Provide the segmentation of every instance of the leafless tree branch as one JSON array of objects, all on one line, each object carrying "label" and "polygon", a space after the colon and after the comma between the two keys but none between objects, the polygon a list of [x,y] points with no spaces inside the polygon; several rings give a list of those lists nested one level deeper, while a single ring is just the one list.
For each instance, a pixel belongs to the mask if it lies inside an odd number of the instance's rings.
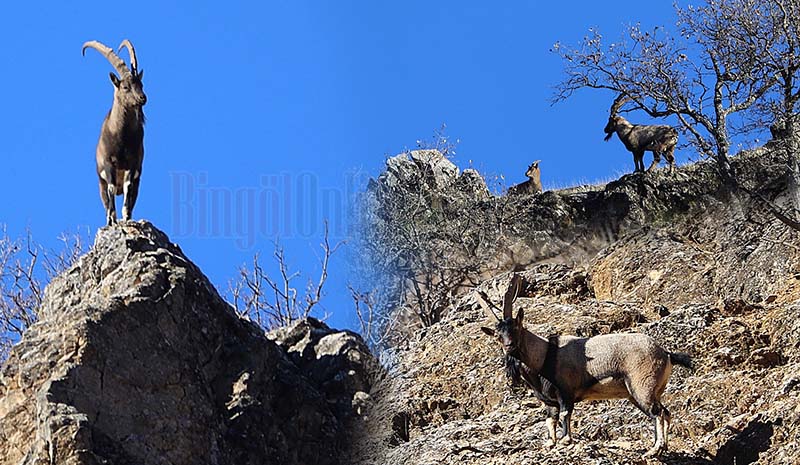
[{"label": "leafless tree branch", "polygon": [[63,246],[58,250],[47,249],[35,242],[29,230],[23,239],[11,239],[3,227],[0,231],[0,361],[5,359],[12,345],[21,338],[25,331],[38,320],[38,311],[44,297],[44,288],[50,280],[74,264],[84,251],[84,236],[79,233],[65,233],[58,237]]},{"label": "leafless tree branch", "polygon": [[329,238],[329,228],[326,220],[324,227],[324,236],[320,246],[322,250],[320,275],[316,282],[309,280],[301,297],[295,282],[302,274],[298,271],[290,271],[283,247],[276,242],[272,257],[278,268],[277,278],[272,277],[264,271],[259,254],[255,254],[250,266],[243,265],[239,270],[238,278],[230,282],[228,292],[230,302],[238,314],[248,318],[266,330],[290,324],[297,320],[310,316],[323,298],[323,289],[328,277],[328,269],[331,257],[345,242],[341,241],[331,245]]}]

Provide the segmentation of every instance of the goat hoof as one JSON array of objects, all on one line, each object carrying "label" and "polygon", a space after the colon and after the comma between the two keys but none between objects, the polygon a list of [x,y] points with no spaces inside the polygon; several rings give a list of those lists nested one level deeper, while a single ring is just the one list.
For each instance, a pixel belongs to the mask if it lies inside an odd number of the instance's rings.
[{"label": "goat hoof", "polygon": [[572,444],[572,440],[571,436],[564,436],[559,440],[559,444],[564,445],[568,445]]},{"label": "goat hoof", "polygon": [[544,444],[544,447],[549,449],[554,447],[556,444],[556,442],[551,439],[547,439]]}]

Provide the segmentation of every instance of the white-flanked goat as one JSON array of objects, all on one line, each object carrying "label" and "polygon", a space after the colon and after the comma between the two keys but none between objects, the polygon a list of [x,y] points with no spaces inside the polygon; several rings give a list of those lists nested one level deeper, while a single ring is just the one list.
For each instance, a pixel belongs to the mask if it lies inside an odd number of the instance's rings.
[{"label": "white-flanked goat", "polygon": [[543,190],[541,182],[541,172],[539,167],[540,159],[530,164],[525,174],[529,179],[526,181],[510,187],[508,190],[508,195],[529,195],[541,192]]},{"label": "white-flanked goat", "polygon": [[[525,329],[523,323],[524,314],[522,308],[512,317],[513,304],[520,290],[521,279],[515,274],[503,300],[503,320],[499,319],[495,328],[480,328],[487,334],[498,339],[503,346],[506,359],[506,371],[514,384],[523,379],[547,408],[548,447],[557,443],[556,422],[560,413],[564,413],[561,424],[563,433],[560,443],[572,442],[570,427],[571,416],[575,403],[583,400],[628,399],[655,422],[655,444],[643,455],[652,456],[667,450],[670,413],[660,402],[674,364],[692,368],[691,359],[688,354],[667,352],[654,339],[644,334],[635,333],[602,335],[589,338],[562,336],[542,337]],[[496,308],[485,293],[480,293],[479,303],[488,311],[487,303]]]},{"label": "white-flanked goat", "polygon": [[636,172],[644,172],[643,156],[646,151],[652,152],[654,159],[648,170],[652,170],[660,161],[662,153],[668,162],[670,171],[674,169],[675,162],[674,151],[678,141],[678,133],[676,129],[667,125],[634,125],[618,114],[620,107],[630,99],[622,94],[616,98],[611,107],[608,122],[604,129],[606,136],[603,140],[608,141],[615,132],[624,145],[633,154]]},{"label": "white-flanked goat", "polygon": [[83,44],[82,55],[87,48],[93,48],[103,54],[119,74],[110,73],[110,79],[114,86],[114,98],[112,106],[104,120],[96,150],[96,163],[101,199],[106,211],[107,226],[113,224],[116,220],[115,195],[123,195],[123,220],[130,220],[138,194],[143,158],[144,116],[142,108],[147,99],[142,86],[143,72],[139,70],[135,50],[130,41],[125,38],[118,49],[127,48],[130,58],[130,70],[125,63],[112,49],[97,41],[90,41]]}]

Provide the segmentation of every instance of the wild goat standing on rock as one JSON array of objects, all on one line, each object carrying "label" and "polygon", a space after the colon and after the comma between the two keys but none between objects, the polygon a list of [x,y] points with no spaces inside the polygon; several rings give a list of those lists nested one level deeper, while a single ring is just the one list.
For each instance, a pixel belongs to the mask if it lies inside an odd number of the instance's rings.
[{"label": "wild goat standing on rock", "polygon": [[630,99],[621,94],[612,104],[608,121],[604,129],[606,136],[604,140],[608,141],[615,132],[628,150],[634,154],[635,172],[644,172],[643,156],[646,151],[652,152],[654,159],[648,170],[652,170],[660,161],[660,155],[664,155],[669,164],[670,172],[675,168],[674,151],[678,141],[678,133],[676,129],[667,125],[634,125],[621,116],[617,114],[621,106]]},{"label": "wild goat standing on rock", "polygon": [[82,49],[82,56],[87,48],[93,48],[103,54],[120,75],[110,74],[110,79],[114,86],[114,100],[111,108],[104,120],[96,150],[96,166],[99,179],[100,195],[106,211],[107,226],[116,222],[115,195],[123,195],[123,220],[130,220],[138,194],[143,158],[144,115],[142,108],[147,99],[142,86],[143,71],[138,70],[136,54],[133,45],[126,39],[120,44],[119,51],[124,47],[129,51],[131,65],[129,70],[124,62],[112,49],[97,41],[85,42]]},{"label": "wild goat standing on rock", "polygon": [[[556,423],[560,412],[564,414],[561,424],[563,432],[561,443],[571,443],[570,422],[574,404],[583,400],[628,399],[655,422],[655,445],[643,455],[652,456],[667,450],[670,413],[660,402],[674,364],[692,368],[691,358],[686,354],[669,352],[660,347],[655,340],[646,335],[636,333],[603,335],[587,338],[568,336],[553,336],[547,339],[526,330],[523,325],[523,309],[518,310],[516,318],[512,317],[513,304],[520,290],[521,279],[515,274],[505,295],[503,303],[503,316],[494,329],[485,327],[480,328],[487,334],[498,339],[504,348],[507,374],[515,384],[522,378],[533,389],[535,394],[547,407],[548,447],[557,442]],[[491,302],[485,293],[480,293],[479,303],[488,311],[487,303]]]},{"label": "wild goat standing on rock", "polygon": [[542,192],[541,175],[539,166],[540,160],[537,160],[529,166],[525,174],[529,179],[526,181],[510,187],[508,190],[508,195],[528,195]]}]

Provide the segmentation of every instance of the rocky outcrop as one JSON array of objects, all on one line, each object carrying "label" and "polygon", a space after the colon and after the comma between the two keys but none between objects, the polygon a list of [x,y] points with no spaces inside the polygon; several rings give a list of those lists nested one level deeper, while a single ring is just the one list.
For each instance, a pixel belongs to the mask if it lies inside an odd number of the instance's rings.
[{"label": "rocky outcrop", "polygon": [[359,370],[370,364],[367,350],[349,333],[338,333],[326,328],[325,343],[317,345],[317,353],[335,368],[348,367],[348,378],[359,382],[335,384],[337,373],[296,365],[284,349],[265,337],[261,329],[242,319],[221,298],[205,276],[162,232],[145,222],[128,222],[99,231],[94,248],[48,286],[38,321],[12,351],[0,375],[0,464],[260,464],[339,464],[348,437],[345,425],[351,416],[338,397],[353,386],[369,391],[369,378]]},{"label": "rocky outcrop", "polygon": [[415,192],[457,192],[473,199],[487,199],[491,196],[483,178],[475,169],[466,169],[460,173],[458,167],[440,152],[436,150],[416,150],[390,157],[386,162],[386,171],[372,184],[372,190],[405,190]]},{"label": "rocky outcrop", "polygon": [[[525,310],[526,327],[541,334],[573,334],[583,336],[629,331],[649,333],[668,349],[691,352],[697,366],[693,372],[676,367],[663,399],[673,416],[669,451],[660,462],[672,464],[800,464],[800,451],[795,445],[800,431],[800,254],[795,233],[776,220],[760,202],[722,187],[713,162],[699,162],[676,170],[627,175],[606,185],[546,192],[522,199],[492,196],[474,201],[467,211],[488,225],[503,224],[502,232],[490,231],[490,238],[502,234],[515,246],[513,263],[485,269],[487,278],[480,286],[499,303],[512,267],[523,275],[524,287],[517,305]],[[578,403],[573,420],[574,445],[544,449],[545,413],[540,403],[525,389],[511,390],[504,376],[501,349],[480,331],[480,326],[493,324],[495,319],[481,310],[470,291],[437,322],[415,334],[396,351],[395,375],[372,389],[374,402],[368,410],[368,440],[361,442],[352,462],[390,464],[481,464],[536,463],[562,465],[581,463],[650,463],[640,457],[652,442],[653,424],[627,401]],[[730,158],[739,182],[781,205],[786,199],[786,154],[761,147]]]},{"label": "rocky outcrop", "polygon": [[268,338],[274,341],[285,350],[291,360],[312,383],[324,394],[327,401],[340,420],[347,420],[354,416],[358,417],[369,402],[369,396],[373,383],[383,376],[383,371],[359,334],[349,331],[338,331],[330,329],[325,323],[313,318],[306,318],[295,322],[286,327],[279,328],[268,333]]}]

